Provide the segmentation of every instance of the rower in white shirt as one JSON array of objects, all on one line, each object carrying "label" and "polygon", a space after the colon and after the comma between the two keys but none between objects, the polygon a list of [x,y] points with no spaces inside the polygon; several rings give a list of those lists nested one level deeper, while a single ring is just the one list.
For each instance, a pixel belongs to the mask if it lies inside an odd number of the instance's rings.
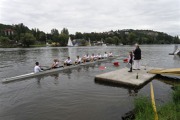
[{"label": "rower in white shirt", "polygon": [[36,62],[35,65],[34,69],[34,73],[37,73],[43,71],[40,67],[39,64],[39,62]]},{"label": "rower in white shirt", "polygon": [[98,53],[97,58],[98,59],[102,59],[102,57],[100,53]]},{"label": "rower in white shirt", "polygon": [[107,52],[105,52],[103,58],[107,58],[108,56]]},{"label": "rower in white shirt", "polygon": [[75,61],[75,64],[80,64],[81,63],[81,59],[78,55]]},{"label": "rower in white shirt", "polygon": [[90,58],[90,61],[92,61],[96,60],[96,57],[93,53]]},{"label": "rower in white shirt", "polygon": [[68,66],[72,65],[72,62],[69,56],[64,62],[65,67],[66,66]]},{"label": "rower in white shirt", "polygon": [[90,62],[90,57],[87,53],[84,57],[83,55],[83,62],[85,63],[86,62]]},{"label": "rower in white shirt", "polygon": [[111,51],[108,55],[108,57],[113,57],[113,55]]}]

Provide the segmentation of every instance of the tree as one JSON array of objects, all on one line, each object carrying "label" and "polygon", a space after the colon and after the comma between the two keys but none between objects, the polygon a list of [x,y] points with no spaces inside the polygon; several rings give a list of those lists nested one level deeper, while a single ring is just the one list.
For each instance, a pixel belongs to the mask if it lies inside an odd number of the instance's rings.
[{"label": "tree", "polygon": [[83,39],[83,34],[80,32],[76,32],[75,37],[77,39]]},{"label": "tree", "polygon": [[63,31],[62,29],[61,34],[64,34],[69,35],[69,32],[67,28],[63,28]]},{"label": "tree", "polygon": [[59,37],[59,42],[61,46],[66,46],[67,45],[69,36],[66,34],[60,34]]},{"label": "tree", "polygon": [[131,45],[137,42],[136,40],[135,42],[136,38],[136,34],[132,32],[128,34],[128,44],[132,44]]},{"label": "tree", "polygon": [[17,37],[16,36],[17,39],[15,40],[19,41],[21,36],[21,34],[26,34],[24,33],[30,32],[29,28],[27,27],[22,23],[15,25],[14,28],[16,32],[15,33]]},{"label": "tree", "polygon": [[121,40],[116,36],[113,37],[113,41],[114,43],[112,44],[119,45],[120,42],[121,44]]},{"label": "tree", "polygon": [[28,33],[24,33],[26,34],[21,34],[20,41],[22,45],[22,46],[26,47],[30,47],[29,46],[35,43],[35,39],[37,39],[32,35],[34,34]]},{"label": "tree", "polygon": [[0,36],[0,46],[10,46],[10,39],[7,37]]},{"label": "tree", "polygon": [[51,34],[54,35],[59,35],[59,31],[58,30],[54,28],[54,29],[51,30]]},{"label": "tree", "polygon": [[111,37],[109,37],[105,39],[105,43],[112,44],[114,43],[114,39]]},{"label": "tree", "polygon": [[59,31],[56,29],[52,29],[51,32],[52,38],[52,42],[59,42]]}]

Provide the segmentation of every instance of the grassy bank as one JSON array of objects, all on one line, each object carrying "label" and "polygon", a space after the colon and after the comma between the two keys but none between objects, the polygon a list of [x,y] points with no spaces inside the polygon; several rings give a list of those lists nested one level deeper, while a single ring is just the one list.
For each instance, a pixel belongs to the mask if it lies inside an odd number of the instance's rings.
[{"label": "grassy bank", "polygon": [[[174,90],[172,94],[173,100],[161,106],[156,105],[158,106],[157,109],[159,120],[178,120],[180,117],[180,86],[176,86],[175,85]],[[154,114],[150,98],[144,97],[140,97],[136,99],[135,100],[135,120],[154,120]]]},{"label": "grassy bank", "polygon": [[30,45],[30,47],[46,47],[46,44],[36,44],[34,45]]}]

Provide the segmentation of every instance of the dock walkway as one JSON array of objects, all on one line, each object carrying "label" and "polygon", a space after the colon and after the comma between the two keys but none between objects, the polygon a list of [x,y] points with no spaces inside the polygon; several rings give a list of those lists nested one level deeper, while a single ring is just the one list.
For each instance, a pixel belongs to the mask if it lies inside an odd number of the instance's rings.
[{"label": "dock walkway", "polygon": [[[124,85],[128,87],[139,87],[150,81],[153,77],[156,77],[154,76],[156,75],[152,74],[146,72],[154,68],[150,67],[147,67],[146,69],[143,67],[141,67],[141,70],[133,70],[133,72],[128,72],[129,68],[124,68],[114,71],[98,75],[95,76],[95,81],[100,82],[106,82],[115,84],[120,85]],[[138,77],[137,79],[137,75],[138,73]]]}]

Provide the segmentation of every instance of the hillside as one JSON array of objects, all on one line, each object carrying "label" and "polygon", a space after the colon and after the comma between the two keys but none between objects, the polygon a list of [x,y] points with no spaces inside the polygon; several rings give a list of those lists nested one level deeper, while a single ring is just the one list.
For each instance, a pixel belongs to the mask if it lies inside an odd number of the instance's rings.
[{"label": "hillside", "polygon": [[45,32],[39,30],[38,28],[30,29],[22,23],[14,25],[10,25],[0,24],[0,46],[3,47],[13,47],[22,46],[29,47],[30,45],[37,44],[44,44],[47,42],[51,43],[53,42],[58,43],[59,46],[66,46],[68,38],[71,37],[71,39],[80,39],[85,41],[85,42],[90,39],[92,43],[96,43],[100,41],[110,45],[112,44],[117,45],[122,44],[127,45],[131,45],[136,43],[143,44],[175,44],[180,43],[179,37],[175,36],[175,37],[162,32],[155,31],[151,30],[141,30],[125,29],[113,31],[113,30],[107,32],[103,32],[97,33],[98,32],[85,33],[77,32],[74,34],[70,34],[70,36],[67,28],[63,28],[63,29],[60,34],[57,29],[52,29],[50,34],[46,34]]}]

